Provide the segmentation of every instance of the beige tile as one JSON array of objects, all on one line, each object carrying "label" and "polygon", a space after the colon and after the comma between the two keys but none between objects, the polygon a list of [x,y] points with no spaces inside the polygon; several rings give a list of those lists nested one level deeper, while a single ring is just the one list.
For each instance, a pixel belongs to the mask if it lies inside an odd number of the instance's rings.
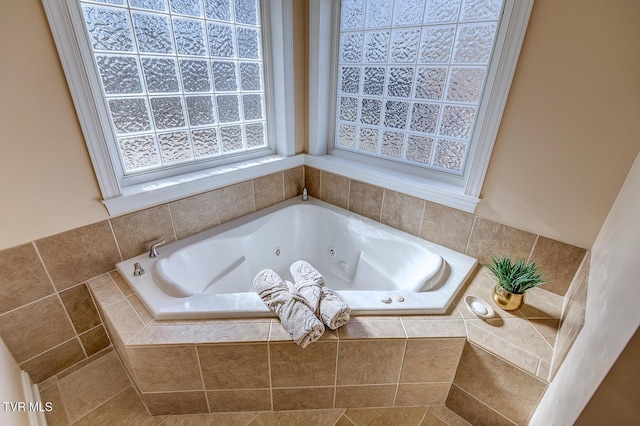
[{"label": "beige tile", "polygon": [[378,408],[356,409],[348,409],[344,414],[357,425],[378,426],[385,426],[389,425],[400,426],[419,426],[427,411],[427,407],[403,407],[401,408]]},{"label": "beige tile", "polygon": [[450,388],[450,383],[416,383],[414,384],[400,384],[398,388],[395,402],[395,406],[440,405],[444,404]]},{"label": "beige tile", "polygon": [[114,269],[115,264],[121,260],[109,223],[106,221],[79,228],[36,241],[37,248],[56,288],[62,290]]},{"label": "beige tile", "polygon": [[122,366],[115,352],[111,353],[98,359],[85,367],[65,377],[58,382],[59,388],[71,421],[76,421],[124,390],[130,387],[130,383]]},{"label": "beige tile", "polygon": [[132,425],[149,426],[163,424],[164,418],[157,416],[153,416],[149,415],[138,395],[132,387],[128,387],[105,403],[89,413],[76,422],[73,426],[88,426],[112,424],[113,425]]},{"label": "beige tile", "polygon": [[79,335],[82,344],[88,356],[90,356],[109,346],[111,343],[109,339],[103,326],[100,325],[84,333]]},{"label": "beige tile", "polygon": [[120,274],[117,270],[109,272],[109,275],[116,284],[125,297],[134,294],[134,292],[124,278]]},{"label": "beige tile", "polygon": [[349,186],[350,182],[349,178],[325,171],[321,171],[321,194],[320,198],[325,201],[345,209],[348,207],[349,193]]},{"label": "beige tile", "polygon": [[385,189],[381,220],[383,223],[406,232],[417,236],[419,235],[425,206],[425,201],[421,199],[397,192]]},{"label": "beige tile", "polygon": [[181,239],[186,237],[216,226],[220,224],[220,221],[217,208],[218,199],[215,191],[208,192],[176,201],[169,204],[177,239]]},{"label": "beige tile", "polygon": [[480,262],[485,263],[490,261],[491,256],[498,256],[509,255],[514,259],[523,258],[528,259],[537,235],[500,224],[478,217],[476,217],[473,227],[466,254],[472,257],[477,258]]},{"label": "beige tile", "polygon": [[145,327],[145,325],[125,298],[104,308],[104,311],[109,320],[114,326],[121,339],[126,343]]},{"label": "beige tile", "polygon": [[337,384],[344,385],[375,384],[386,383],[397,383],[400,371],[406,340],[371,340],[369,341],[341,341],[338,351],[338,363]]},{"label": "beige tile", "polygon": [[203,387],[195,346],[185,346],[147,347],[126,348],[126,353],[129,358],[138,386],[142,392],[155,392],[199,390]]},{"label": "beige tile", "polygon": [[468,393],[453,384],[447,400],[446,405],[449,409],[457,414],[473,425],[509,426],[515,426],[516,423],[511,421],[481,402]]},{"label": "beige tile", "polygon": [[459,358],[464,346],[465,338],[437,338],[435,339],[414,339],[408,340],[401,372],[400,383],[436,382],[450,382],[454,377]]},{"label": "beige tile", "polygon": [[111,219],[114,232],[124,259],[128,259],[144,253],[148,253],[151,245],[160,240],[164,239],[168,242],[176,241],[171,218],[171,213],[168,205],[166,204]]},{"label": "beige tile", "polygon": [[540,361],[537,372],[536,373],[536,377],[548,383],[550,382],[550,377],[551,367],[550,363],[540,360]]},{"label": "beige tile", "polygon": [[542,336],[549,345],[553,348],[555,342],[560,321],[559,319],[531,319],[530,323]]},{"label": "beige tile", "polygon": [[311,346],[304,349],[293,343],[269,343],[272,387],[294,387],[335,385],[336,360],[337,354],[337,343],[328,341],[316,342]]},{"label": "beige tile", "polygon": [[320,199],[320,194],[321,174],[320,170],[308,166],[304,166],[304,184],[308,191],[308,195]]},{"label": "beige tile", "polygon": [[87,357],[67,368],[57,373],[56,377],[58,381],[67,376],[81,369],[90,364],[94,361],[113,352],[112,348],[108,347],[96,353],[89,357]]},{"label": "beige tile", "polygon": [[188,344],[195,344],[201,325],[172,325],[170,326],[146,326],[126,343],[129,347],[141,345],[141,346],[154,344],[159,345]]},{"label": "beige tile", "polygon": [[466,331],[463,319],[459,319],[436,320],[434,319],[415,319],[411,317],[403,317],[402,322],[408,338],[450,337],[466,337]]},{"label": "beige tile", "polygon": [[261,344],[215,345],[198,345],[197,348],[204,381],[206,389],[234,389],[265,388],[269,387],[269,369],[268,348],[266,343]]},{"label": "beige tile", "polygon": [[421,426],[447,426],[447,423],[446,423],[433,414],[429,412],[428,411],[420,425]]},{"label": "beige tile", "polygon": [[539,361],[539,358],[514,344],[510,343],[480,327],[475,326],[473,322],[467,322],[468,337],[468,341],[474,343],[479,346],[519,367],[530,374],[535,375]]},{"label": "beige tile", "polygon": [[22,369],[27,371],[34,383],[40,382],[70,367],[86,358],[81,346],[76,337],[66,342],[38,355],[19,365]]},{"label": "beige tile", "polygon": [[166,416],[163,426],[248,426],[252,420],[256,418],[256,414],[251,412],[243,412],[241,413],[223,413],[201,414],[174,415]]},{"label": "beige tile", "polygon": [[548,282],[542,287],[546,290],[562,296],[565,295],[586,253],[585,249],[540,236],[538,239],[530,258],[540,265],[544,277]]},{"label": "beige tile", "polygon": [[420,237],[435,243],[463,253],[465,252],[473,224],[474,217],[472,214],[431,202],[426,202],[420,233]]},{"label": "beige tile", "polygon": [[524,316],[530,319],[560,318],[564,301],[563,297],[547,291],[546,291],[542,287],[538,288],[534,288],[526,291],[523,305],[519,310]]},{"label": "beige tile", "polygon": [[338,421],[334,426],[355,426],[355,425],[347,416],[343,415],[342,415]]},{"label": "beige tile", "polygon": [[204,391],[186,391],[182,392],[143,393],[143,399],[150,413],[155,416],[164,415],[190,414],[205,413],[209,412]]},{"label": "beige tile", "polygon": [[445,423],[449,426],[472,426],[468,422],[451,410],[444,405],[438,406],[430,406],[428,413],[434,415]]},{"label": "beige tile", "polygon": [[287,199],[301,195],[304,185],[304,171],[303,166],[299,166],[294,168],[283,171],[284,175],[285,199]]},{"label": "beige tile", "polygon": [[111,278],[110,274],[105,274],[92,279],[87,282],[88,287],[96,301],[100,305],[104,308],[115,302],[122,300],[125,298],[119,288]]},{"label": "beige tile", "polygon": [[335,389],[334,387],[325,387],[303,388],[299,387],[297,388],[281,388],[273,389],[273,409],[277,411],[282,410],[295,410],[320,409],[333,408]]},{"label": "beige tile", "polygon": [[395,317],[393,320],[381,321],[368,321],[361,319],[357,321],[350,321],[338,330],[341,339],[353,339],[376,338],[394,338],[405,339],[406,337],[405,331],[399,318]]},{"label": "beige tile", "polygon": [[[537,404],[546,387],[545,383],[472,344],[466,344],[454,381],[454,384],[494,410],[518,424],[524,424]],[[470,421],[465,415],[451,406],[448,399],[447,405],[466,419]],[[517,398],[512,397],[517,394]]]},{"label": "beige tile", "polygon": [[43,390],[40,386],[40,395],[42,403],[51,403],[52,407],[52,411],[45,411],[44,415],[48,426],[66,426],[70,424],[66,409],[59,390],[57,383]]},{"label": "beige tile", "polygon": [[468,323],[496,336],[522,349],[538,358],[550,361],[552,354],[552,349],[544,339],[527,320],[514,318],[504,318],[506,319],[468,320]]},{"label": "beige tile", "polygon": [[255,211],[254,190],[252,181],[248,181],[222,188],[215,191],[218,202],[218,210],[220,219],[220,223],[225,223],[239,217]]},{"label": "beige tile", "polygon": [[16,361],[20,363],[45,351],[75,336],[75,333],[59,299],[55,294],[4,314],[0,316],[0,335],[9,349]]},{"label": "beige tile", "polygon": [[197,339],[197,343],[241,342],[265,342],[268,340],[270,327],[270,320],[265,318],[264,322],[232,322],[203,325]]},{"label": "beige tile", "polygon": [[394,383],[394,385],[375,385],[353,386],[338,386],[336,389],[335,408],[353,408],[376,407],[392,407],[397,387]]},{"label": "beige tile", "polygon": [[345,410],[339,409],[326,409],[324,410],[311,410],[289,411],[267,412],[259,413],[257,419],[261,425],[278,426],[306,425],[323,426],[333,426]]},{"label": "beige tile", "polygon": [[23,245],[0,251],[0,286],[0,315],[6,312],[52,294],[54,290],[47,276],[43,266],[32,244]]},{"label": "beige tile", "polygon": [[284,173],[282,172],[272,174],[254,179],[255,203],[255,209],[258,210],[265,208],[282,201],[285,199],[284,192]]},{"label": "beige tile", "polygon": [[59,293],[61,299],[77,333],[82,333],[102,323],[86,285],[84,283],[68,289]]},{"label": "beige tile", "polygon": [[356,213],[377,221],[381,220],[382,205],[383,197],[383,188],[362,182],[353,180],[352,179],[349,192],[349,210]]},{"label": "beige tile", "polygon": [[267,411],[271,409],[271,393],[269,389],[245,389],[241,390],[232,390],[206,391],[211,412],[227,412],[250,411]]}]

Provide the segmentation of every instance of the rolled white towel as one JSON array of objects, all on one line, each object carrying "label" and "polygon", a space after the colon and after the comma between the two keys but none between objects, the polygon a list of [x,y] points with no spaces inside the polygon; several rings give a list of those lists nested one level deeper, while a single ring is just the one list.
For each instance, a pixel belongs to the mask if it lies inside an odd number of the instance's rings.
[{"label": "rolled white towel", "polygon": [[324,277],[309,263],[303,260],[300,260],[293,263],[290,268],[291,273],[298,291],[305,298],[311,307],[326,326],[333,330],[337,329],[349,321],[351,310],[347,303],[336,293],[327,286]]},{"label": "rolled white towel", "polygon": [[279,275],[270,269],[266,269],[259,272],[254,279],[253,285],[256,292],[266,305],[278,316],[283,327],[297,344],[304,348],[321,337],[325,329],[324,325],[319,320],[308,306],[303,298],[298,295],[292,293],[289,288],[296,289],[293,284],[283,281]]}]

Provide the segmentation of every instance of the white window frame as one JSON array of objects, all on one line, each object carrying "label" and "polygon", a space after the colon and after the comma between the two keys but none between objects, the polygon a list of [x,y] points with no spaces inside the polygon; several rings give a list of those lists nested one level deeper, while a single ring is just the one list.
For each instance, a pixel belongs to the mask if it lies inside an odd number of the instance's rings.
[{"label": "white window frame", "polygon": [[267,105],[268,136],[275,149],[275,154],[254,158],[250,155],[237,162],[151,181],[125,186],[118,159],[113,157],[107,144],[111,131],[108,114],[105,109],[100,83],[92,62],[92,55],[76,0],[42,0],[65,74],[102,195],[104,203],[110,215],[117,215],[134,211],[171,201],[301,165],[303,157],[295,157],[295,126],[293,40],[292,0],[263,0],[262,24],[266,29],[264,47],[265,97]]},{"label": "white window frame", "polygon": [[353,160],[353,156],[336,155],[331,153],[335,130],[335,113],[337,74],[338,26],[340,9],[338,0],[310,0],[309,37],[309,153],[304,164],[324,170],[411,195],[472,213],[480,200],[479,196],[484,180],[524,38],[534,0],[505,0],[502,22],[499,27],[494,52],[498,59],[496,66],[490,67],[483,97],[489,97],[485,107],[479,110],[465,174],[458,182],[449,178],[438,180],[410,173],[411,166],[407,166],[405,171],[396,166],[392,168],[384,168],[370,163],[364,156],[362,161]]}]

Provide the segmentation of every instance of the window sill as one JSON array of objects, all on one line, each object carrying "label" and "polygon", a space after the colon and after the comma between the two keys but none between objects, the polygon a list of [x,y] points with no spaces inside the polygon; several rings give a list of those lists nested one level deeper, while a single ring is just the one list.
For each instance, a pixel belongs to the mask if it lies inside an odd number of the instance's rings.
[{"label": "window sill", "polygon": [[331,155],[314,156],[304,154],[304,165],[325,171],[341,175],[353,179],[403,193],[470,213],[474,213],[476,206],[481,199],[464,194],[464,188],[454,185],[404,173],[382,169],[378,167]]},{"label": "window sill", "polygon": [[286,157],[276,155],[241,162],[206,170],[178,176],[149,183],[130,186],[122,189],[123,195],[102,201],[108,210],[109,215],[114,216],[124,214],[198,194],[204,192],[235,184],[302,165],[305,157],[301,155]]},{"label": "window sill", "polygon": [[480,199],[463,194],[465,190],[458,186],[407,174],[383,169],[332,155],[314,156],[305,154],[287,157],[279,156],[270,156],[183,175],[150,183],[131,186],[123,189],[123,195],[103,201],[110,215],[115,216],[124,214],[246,181],[277,172],[304,165],[413,196],[460,210],[473,213]]}]

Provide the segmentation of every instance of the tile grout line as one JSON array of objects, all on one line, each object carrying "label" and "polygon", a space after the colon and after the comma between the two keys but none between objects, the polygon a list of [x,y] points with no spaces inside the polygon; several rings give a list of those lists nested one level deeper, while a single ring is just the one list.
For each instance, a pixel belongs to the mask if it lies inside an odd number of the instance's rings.
[{"label": "tile grout line", "polygon": [[400,383],[406,355],[408,343],[408,339],[406,337],[405,339],[403,349],[402,359],[401,361],[397,379],[396,386],[396,387],[393,400],[392,407],[395,407],[399,390]]},{"label": "tile grout line", "polygon": [[[194,349],[196,356],[198,368],[200,375],[202,385],[206,403],[207,404],[208,412],[212,413],[211,409],[211,405],[208,397],[206,385],[204,379],[202,368],[199,351],[198,352],[198,347],[195,343],[194,345]],[[199,330],[198,333],[199,335]]]},{"label": "tile grout line", "polygon": [[120,261],[124,260],[120,246],[120,244],[115,233],[111,219],[108,219],[107,222],[109,225],[110,230],[115,243],[119,255]]},{"label": "tile grout line", "polygon": [[338,380],[339,357],[340,349],[340,343],[341,339],[339,337],[340,331],[338,328],[338,338],[336,346],[336,357],[335,364],[334,383],[333,388],[334,388],[332,408],[335,409],[336,407]]},{"label": "tile grout line", "polygon": [[174,238],[174,241],[178,241],[177,234],[177,232],[174,219],[172,210],[171,205],[171,203],[167,203],[166,205],[167,205],[169,212],[169,216],[172,227],[173,234]]},{"label": "tile grout line", "polygon": [[540,235],[538,234],[536,234],[536,237],[534,241],[528,256],[528,261],[530,261],[536,246],[540,237]]},{"label": "tile grout line", "polygon": [[469,236],[468,236],[466,245],[465,246],[464,254],[467,254],[468,256],[468,252],[471,240],[478,216],[474,215],[473,214],[473,219],[472,226],[469,232]]},{"label": "tile grout line", "polygon": [[270,400],[271,410],[275,409],[274,408],[273,384],[272,376],[271,353],[271,342],[270,340],[271,336],[271,332],[273,325],[273,321],[270,321],[269,326],[269,332],[268,337],[266,342],[267,348],[268,373],[269,375],[269,384]]},{"label": "tile grout line", "polygon": [[425,219],[426,207],[427,201],[422,199],[423,203],[421,216],[420,223],[418,228],[418,232],[417,236],[420,237],[422,234],[422,227],[424,223]]},{"label": "tile grout line", "polygon": [[514,421],[505,416],[491,407],[463,388],[461,386],[455,385],[456,387],[482,405],[499,416],[505,419],[510,422],[511,422],[514,426],[518,424]]},{"label": "tile grout line", "polygon": [[[468,324],[500,340],[507,345],[512,346],[529,355],[530,355],[539,360],[543,359],[539,356],[534,354],[524,348],[523,348],[518,345],[508,341],[503,338],[481,328],[474,325],[471,322]],[[524,371],[522,367],[518,366],[511,361],[506,359],[502,356],[497,354],[491,350],[488,349],[476,342],[472,342],[467,338],[468,342],[474,344],[504,360],[506,362],[518,368],[523,371]],[[553,350],[552,355],[553,357]]]}]

